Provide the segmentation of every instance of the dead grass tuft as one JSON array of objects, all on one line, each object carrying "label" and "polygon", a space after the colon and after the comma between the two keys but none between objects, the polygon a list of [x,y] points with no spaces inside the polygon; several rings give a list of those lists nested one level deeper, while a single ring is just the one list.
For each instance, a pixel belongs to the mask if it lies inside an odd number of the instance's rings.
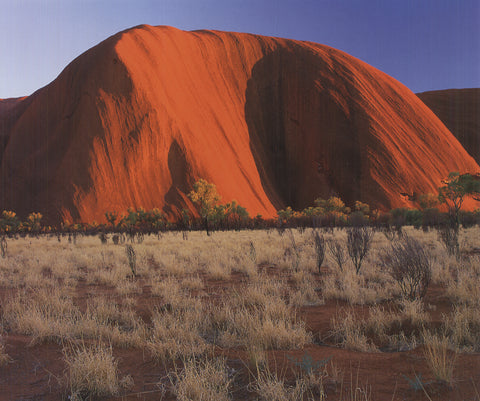
[{"label": "dead grass tuft", "polygon": [[67,365],[68,373],[68,385],[71,396],[71,399],[78,400],[94,397],[101,397],[117,395],[120,389],[120,382],[118,372],[117,361],[113,358],[112,348],[100,345],[88,347],[84,344],[77,346],[73,345],[64,349],[64,359]]},{"label": "dead grass tuft", "polygon": [[230,400],[229,390],[232,380],[230,376],[224,359],[206,359],[200,360],[193,358],[185,359],[183,369],[178,373],[174,373],[170,374],[170,380],[172,384],[173,392],[179,401],[225,401]]},{"label": "dead grass tuft", "polygon": [[449,342],[448,337],[443,334],[440,335],[434,334],[426,330],[424,330],[422,334],[424,345],[424,355],[429,366],[435,378],[436,379],[447,384],[451,385],[453,381],[453,374],[456,358],[456,353],[449,353]]}]

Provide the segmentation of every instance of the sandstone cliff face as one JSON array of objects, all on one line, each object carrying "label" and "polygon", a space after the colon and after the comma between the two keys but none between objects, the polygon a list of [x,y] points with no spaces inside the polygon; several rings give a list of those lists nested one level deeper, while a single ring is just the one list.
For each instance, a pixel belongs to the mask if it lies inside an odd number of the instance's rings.
[{"label": "sandstone cliff face", "polygon": [[419,93],[417,95],[436,115],[456,137],[464,147],[469,154],[474,158],[477,163],[480,163],[480,88],[470,88],[468,89],[456,89],[442,90]]},{"label": "sandstone cliff face", "polygon": [[348,202],[361,200],[383,209],[405,205],[400,192],[433,192],[449,171],[478,172],[478,166],[441,122],[412,92],[389,76],[342,52],[319,44],[245,34],[210,31],[185,32],[169,27],[140,26],[113,36],[77,58],[49,85],[10,107],[0,107],[0,129],[4,142],[1,161],[1,207],[21,212],[42,211],[51,220],[103,221],[106,210],[123,211],[129,206],[160,207],[172,216],[184,207],[193,208],[186,196],[195,181],[201,177],[215,183],[225,202],[235,199],[252,214],[274,217],[277,209],[289,205],[299,209],[311,204],[315,198],[337,194]]}]

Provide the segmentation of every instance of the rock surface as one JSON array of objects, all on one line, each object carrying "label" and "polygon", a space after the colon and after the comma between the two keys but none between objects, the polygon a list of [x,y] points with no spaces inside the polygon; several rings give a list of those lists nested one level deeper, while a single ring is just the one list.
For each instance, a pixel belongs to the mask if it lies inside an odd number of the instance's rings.
[{"label": "rock surface", "polygon": [[471,156],[475,159],[477,163],[480,163],[480,88],[470,88],[468,89],[453,89],[424,92],[417,95],[437,116],[456,137]]},{"label": "rock surface", "polygon": [[348,203],[361,200],[382,209],[409,205],[399,193],[434,192],[449,171],[478,172],[480,168],[430,109],[402,84],[371,66],[345,53],[320,44],[246,34],[211,31],[186,32],[170,27],[139,26],[113,36],[78,57],[50,84],[24,99],[0,101],[0,135],[2,142],[0,181],[1,194],[0,209],[12,209],[21,215],[34,211],[41,211],[51,223],[66,219],[80,221],[104,221],[104,211],[124,211],[130,206],[159,207],[172,216],[184,208],[194,207],[186,197],[196,179],[202,178],[215,183],[225,202],[235,199],[253,215],[275,216],[276,210],[287,205],[299,209],[312,204],[315,198],[338,195]]}]

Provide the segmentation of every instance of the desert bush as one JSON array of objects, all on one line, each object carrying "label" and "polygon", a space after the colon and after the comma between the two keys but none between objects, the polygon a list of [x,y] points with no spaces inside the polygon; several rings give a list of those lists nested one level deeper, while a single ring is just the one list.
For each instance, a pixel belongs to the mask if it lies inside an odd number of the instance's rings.
[{"label": "desert bush", "polygon": [[383,251],[380,256],[382,265],[386,267],[399,285],[403,296],[411,300],[424,297],[431,279],[432,272],[431,265],[431,258],[425,247],[419,242],[408,236],[404,236],[402,240],[392,243],[389,249]]},{"label": "desert bush", "polygon": [[108,237],[106,233],[102,232],[99,235],[100,240],[102,244],[106,245],[108,241]]},{"label": "desert bush", "polygon": [[355,267],[357,275],[359,273],[363,261],[369,251],[371,247],[371,242],[374,235],[374,231],[368,227],[355,227],[347,230],[347,247],[348,253]]},{"label": "desert bush", "polygon": [[335,262],[340,270],[341,271],[343,271],[343,268],[347,260],[347,255],[345,251],[345,249],[341,242],[335,239],[331,239],[331,240],[327,242],[329,250]]},{"label": "desert bush", "polygon": [[225,359],[213,359],[215,360],[205,359],[200,360],[193,358],[185,359],[183,369],[180,373],[175,372],[170,374],[169,377],[173,387],[173,392],[179,401],[226,401],[231,399],[229,392],[232,380],[229,374]]},{"label": "desert bush", "polygon": [[88,347],[84,344],[79,346],[73,346],[64,348],[64,358],[68,371],[68,386],[71,394],[70,398],[74,400],[78,400],[117,395],[120,389],[120,382],[118,372],[117,361],[113,358],[112,348],[100,345]]},{"label": "desert bush", "polygon": [[257,263],[256,249],[254,244],[253,241],[250,241],[249,246],[249,255],[250,259],[255,266]]},{"label": "desert bush", "polygon": [[324,236],[319,234],[318,231],[314,231],[313,237],[314,237],[315,250],[316,262],[317,268],[319,273],[321,273],[321,267],[323,263],[325,255],[325,241]]},{"label": "desert bush", "polygon": [[1,253],[3,258],[6,258],[7,254],[7,246],[6,235],[5,237],[4,235],[0,237],[0,247]]},{"label": "desert bush", "polygon": [[446,250],[449,255],[459,255],[459,228],[455,226],[445,224],[441,226],[437,229],[438,231],[438,237],[440,242],[444,245]]},{"label": "desert bush", "polygon": [[292,268],[295,272],[297,272],[299,268],[300,258],[300,249],[295,240],[295,238],[292,230],[290,228],[287,232],[290,240],[291,246],[285,249],[284,256],[285,259],[290,259],[290,261]]},{"label": "desert bush", "polygon": [[126,248],[126,253],[128,261],[129,266],[131,270],[133,277],[137,277],[136,255],[135,251],[132,245],[128,244],[127,244],[125,250]]}]

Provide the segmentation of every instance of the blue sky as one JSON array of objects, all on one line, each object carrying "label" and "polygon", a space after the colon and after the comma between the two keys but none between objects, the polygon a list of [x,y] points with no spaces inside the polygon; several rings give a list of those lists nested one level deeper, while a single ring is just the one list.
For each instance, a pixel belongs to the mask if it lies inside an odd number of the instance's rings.
[{"label": "blue sky", "polygon": [[211,29],[246,32],[318,42],[337,48],[363,60],[397,79],[415,92],[451,88],[480,87],[480,0],[279,0],[275,1],[255,0],[45,0],[0,0],[0,98],[28,95],[52,81],[70,61],[91,47],[119,31],[139,24],[170,25],[184,30]]}]

